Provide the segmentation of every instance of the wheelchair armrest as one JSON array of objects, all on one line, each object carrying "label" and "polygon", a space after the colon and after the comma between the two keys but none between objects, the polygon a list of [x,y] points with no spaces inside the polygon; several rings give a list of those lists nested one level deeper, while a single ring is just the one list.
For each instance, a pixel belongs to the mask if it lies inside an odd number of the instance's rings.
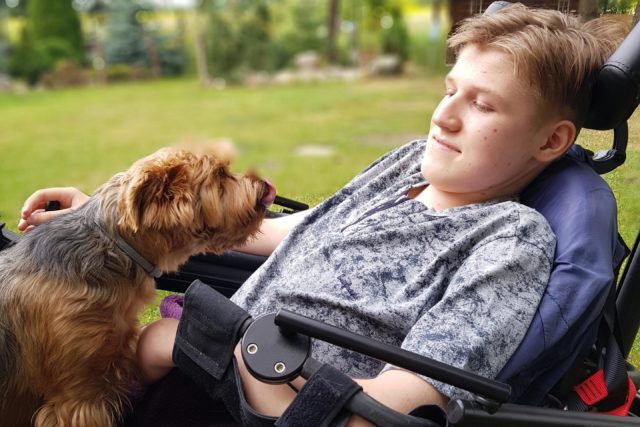
[{"label": "wheelchair armrest", "polygon": [[155,281],[158,289],[184,293],[189,285],[195,280],[199,279],[211,286],[227,297],[231,296],[254,271],[264,263],[267,257],[232,251],[220,255],[206,254],[193,256],[188,261],[178,272],[163,275]]}]

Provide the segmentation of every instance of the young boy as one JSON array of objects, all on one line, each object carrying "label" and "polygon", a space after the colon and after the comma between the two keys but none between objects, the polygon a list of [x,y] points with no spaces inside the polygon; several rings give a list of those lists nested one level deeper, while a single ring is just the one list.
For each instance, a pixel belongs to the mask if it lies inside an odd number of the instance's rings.
[{"label": "young boy", "polygon": [[[602,38],[597,20],[586,24],[555,11],[530,9],[515,4],[488,16],[477,16],[463,23],[449,42],[458,59],[445,80],[446,94],[434,113],[428,138],[405,145],[381,158],[334,195],[310,211],[264,221],[259,236],[239,250],[271,256],[231,299],[254,317],[285,308],[491,378],[496,376],[516,349],[530,323],[548,280],[554,256],[555,239],[543,216],[517,202],[517,195],[549,164],[563,155],[575,140],[588,106],[591,79],[623,36],[622,27],[616,41]],[[467,397],[467,392],[319,341],[313,341],[313,358],[330,364],[353,377],[370,396],[399,411],[408,412],[424,403],[444,406],[449,398]],[[228,408],[245,422],[266,421],[281,415],[297,394],[290,386],[265,384],[250,376],[236,348],[235,364],[241,381],[237,392],[246,397],[245,408]],[[143,329],[138,352],[143,374],[150,383],[163,377],[173,367],[172,352],[184,359],[184,344],[176,343],[177,320],[163,319]],[[38,191],[26,202],[20,229],[39,224],[51,213],[33,213],[45,200],[60,199],[64,207],[75,206],[70,198],[83,199],[74,189]],[[179,332],[179,342],[200,345],[185,331]],[[353,416],[349,425],[367,424]],[[299,389],[304,381],[297,378],[292,384]],[[185,308],[183,319],[192,316]],[[609,26],[608,37],[615,33]]]}]

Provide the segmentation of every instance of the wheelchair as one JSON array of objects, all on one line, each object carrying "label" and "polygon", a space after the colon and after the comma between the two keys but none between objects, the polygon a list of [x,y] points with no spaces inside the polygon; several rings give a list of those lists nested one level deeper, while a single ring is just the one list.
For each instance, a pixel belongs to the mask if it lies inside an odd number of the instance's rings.
[{"label": "wheelchair", "polygon": [[[530,426],[640,425],[633,415],[640,414],[640,396],[635,392],[639,377],[634,368],[625,363],[640,324],[640,312],[633,307],[640,291],[639,233],[622,274],[618,274],[623,259],[629,252],[617,233],[615,200],[608,186],[598,175],[609,172],[624,163],[628,137],[627,120],[640,102],[640,26],[636,26],[601,70],[594,88],[592,103],[585,128],[599,130],[613,130],[613,148],[593,154],[577,146],[534,181],[521,196],[522,202],[540,211],[549,221],[558,239],[556,259],[550,282],[530,328],[516,352],[495,380],[490,380],[334,327],[284,310],[256,320],[243,336],[243,356],[253,374],[267,382],[286,382],[296,375],[308,377],[320,368],[308,352],[307,337],[326,341],[470,391],[477,397],[474,401],[454,400],[448,406],[445,419],[423,421],[420,416],[406,416],[390,411],[360,392],[343,405],[348,409],[379,425]],[[261,257],[239,253],[228,253],[221,256],[204,255],[192,258],[179,273],[158,279],[159,288],[182,292],[194,280],[201,280],[228,297],[265,260]],[[305,205],[279,197],[276,201],[286,214],[305,209]],[[248,342],[267,349],[257,358],[252,356]],[[494,1],[485,13],[490,13],[508,3]]]},{"label": "wheelchair", "polygon": [[[488,379],[327,324],[284,310],[239,325],[243,357],[252,374],[266,382],[284,383],[299,375],[308,378],[324,374],[327,370],[311,357],[309,342],[310,338],[323,340],[469,391],[476,397],[472,400],[452,400],[445,411],[420,410],[407,415],[393,411],[360,391],[344,396],[338,389],[335,408],[320,408],[319,411],[334,414],[344,409],[381,426],[605,426],[640,425],[640,394],[636,392],[640,382],[637,370],[625,361],[640,327],[640,310],[633,306],[640,298],[640,231],[630,251],[620,239],[617,229],[615,200],[609,187],[599,175],[609,172],[624,163],[628,136],[627,121],[640,102],[640,24],[636,26],[601,69],[596,82],[585,128],[604,131],[613,130],[612,149],[592,153],[576,145],[561,159],[546,169],[521,195],[521,202],[536,209],[546,217],[557,237],[556,257],[548,286],[525,338],[496,379]],[[194,257],[177,273],[157,278],[158,289],[184,293],[189,286],[209,286],[228,298],[267,258],[236,252],[231,252],[218,256],[208,254]],[[287,214],[306,209],[307,205],[278,196],[275,202],[284,209],[274,215]],[[0,247],[20,237],[5,229],[0,229]],[[278,425],[312,425],[303,418],[291,419]],[[486,14],[508,3],[501,1],[490,4]],[[200,393],[197,397],[206,405],[207,396]]]}]

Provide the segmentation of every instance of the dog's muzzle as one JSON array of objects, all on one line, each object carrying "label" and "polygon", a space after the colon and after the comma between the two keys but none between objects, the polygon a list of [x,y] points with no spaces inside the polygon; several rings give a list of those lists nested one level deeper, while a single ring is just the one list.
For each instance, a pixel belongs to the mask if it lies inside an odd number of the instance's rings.
[{"label": "dog's muzzle", "polygon": [[263,191],[262,195],[258,201],[259,204],[266,208],[270,207],[273,203],[276,197],[276,188],[267,180],[261,180],[263,187]]}]

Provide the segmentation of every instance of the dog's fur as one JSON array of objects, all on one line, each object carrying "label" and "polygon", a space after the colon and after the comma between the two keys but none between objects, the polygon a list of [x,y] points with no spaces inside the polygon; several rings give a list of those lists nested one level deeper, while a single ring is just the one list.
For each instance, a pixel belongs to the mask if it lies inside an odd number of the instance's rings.
[{"label": "dog's fur", "polygon": [[154,280],[114,243],[115,230],[145,258],[165,272],[174,271],[193,254],[208,251],[218,253],[241,244],[257,232],[266,208],[262,202],[269,191],[268,185],[251,174],[243,176],[228,172],[228,162],[210,154],[164,149],[137,162],[127,171],[116,175],[103,186],[80,208],[37,227],[22,237],[16,245],[0,253],[0,423],[5,426],[110,426],[115,425],[127,403],[127,395],[136,378],[135,348],[139,330],[137,316],[143,305],[152,301],[155,294]]}]

